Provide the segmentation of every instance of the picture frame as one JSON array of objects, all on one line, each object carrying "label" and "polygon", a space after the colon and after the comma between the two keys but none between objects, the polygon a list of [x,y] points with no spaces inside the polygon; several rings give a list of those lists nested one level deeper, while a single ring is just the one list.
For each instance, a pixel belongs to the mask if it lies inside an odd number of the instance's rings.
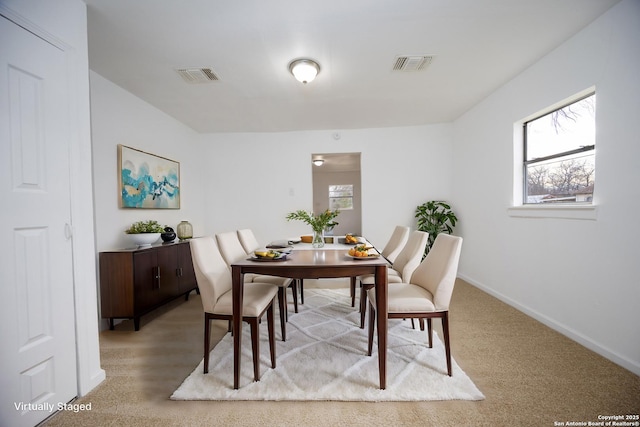
[{"label": "picture frame", "polygon": [[120,144],[118,144],[118,176],[119,208],[148,209],[180,209],[180,163],[176,161]]}]

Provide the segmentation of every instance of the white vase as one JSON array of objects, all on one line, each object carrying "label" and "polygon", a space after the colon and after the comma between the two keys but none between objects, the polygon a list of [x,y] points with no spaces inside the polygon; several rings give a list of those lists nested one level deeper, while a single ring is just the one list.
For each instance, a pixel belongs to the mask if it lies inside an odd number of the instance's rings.
[{"label": "white vase", "polygon": [[127,234],[128,238],[139,248],[150,247],[154,243],[160,238],[161,233],[140,233],[136,234]]}]

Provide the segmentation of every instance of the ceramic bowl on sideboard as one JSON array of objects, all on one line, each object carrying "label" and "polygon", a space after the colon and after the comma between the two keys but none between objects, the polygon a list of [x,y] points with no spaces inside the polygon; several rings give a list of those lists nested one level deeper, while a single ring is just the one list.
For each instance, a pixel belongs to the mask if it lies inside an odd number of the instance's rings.
[{"label": "ceramic bowl on sideboard", "polygon": [[129,240],[135,245],[139,248],[150,247],[154,243],[160,238],[161,233],[139,233],[137,234],[127,234]]}]

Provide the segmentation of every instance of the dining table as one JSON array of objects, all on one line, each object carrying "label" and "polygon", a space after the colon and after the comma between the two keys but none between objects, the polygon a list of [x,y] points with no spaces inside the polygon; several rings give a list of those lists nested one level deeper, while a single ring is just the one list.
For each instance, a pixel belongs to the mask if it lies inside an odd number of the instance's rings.
[{"label": "dining table", "polygon": [[353,246],[332,244],[322,248],[314,248],[301,244],[300,249],[293,248],[284,258],[276,260],[264,260],[251,257],[231,263],[232,277],[232,291],[234,367],[234,389],[238,389],[240,385],[242,329],[242,315],[244,284],[244,275],[249,273],[285,277],[295,279],[352,278],[363,275],[373,274],[375,278],[378,354],[379,380],[380,389],[386,389],[387,327],[388,301],[387,273],[388,261],[382,256],[373,256],[365,258],[358,258],[348,255],[348,249]]}]

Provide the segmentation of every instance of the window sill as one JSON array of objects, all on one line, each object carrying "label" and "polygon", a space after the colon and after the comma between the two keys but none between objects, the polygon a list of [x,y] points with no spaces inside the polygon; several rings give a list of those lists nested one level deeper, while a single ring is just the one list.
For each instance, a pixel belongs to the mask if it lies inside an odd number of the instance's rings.
[{"label": "window sill", "polygon": [[519,206],[514,206],[507,209],[508,215],[512,217],[531,218],[543,218],[566,219],[589,220],[597,220],[597,206],[593,205],[552,206],[548,205],[542,206],[538,205],[523,205]]}]

